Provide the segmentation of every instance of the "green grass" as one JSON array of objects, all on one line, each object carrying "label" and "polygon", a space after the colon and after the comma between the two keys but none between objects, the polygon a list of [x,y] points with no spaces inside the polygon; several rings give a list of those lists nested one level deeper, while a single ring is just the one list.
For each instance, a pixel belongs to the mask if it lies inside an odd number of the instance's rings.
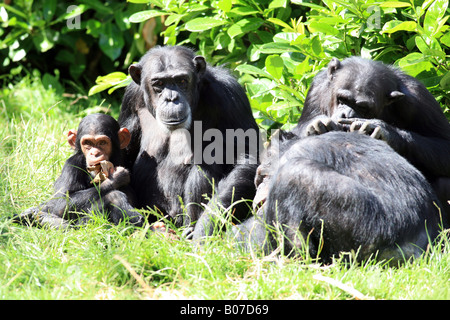
[{"label": "green grass", "polygon": [[[238,250],[227,237],[214,236],[201,248],[184,239],[176,240],[149,233],[147,228],[133,229],[124,225],[114,226],[99,218],[81,229],[63,231],[24,227],[9,222],[10,216],[49,198],[52,192],[52,185],[71,151],[66,141],[65,132],[70,128],[75,128],[83,114],[108,107],[94,100],[84,101],[82,107],[71,104],[77,97],[63,98],[43,88],[39,81],[24,79],[20,84],[0,90],[0,119],[4,125],[0,127],[0,285],[0,299],[147,299],[151,298],[172,299],[408,299],[450,299],[450,245],[447,240],[442,240],[443,251],[439,246],[434,246],[420,259],[397,268],[390,268],[373,260],[363,265],[345,264],[339,260],[328,266],[321,266],[308,259],[291,259],[276,256],[260,257]],[[112,114],[117,115],[117,108]]]}]

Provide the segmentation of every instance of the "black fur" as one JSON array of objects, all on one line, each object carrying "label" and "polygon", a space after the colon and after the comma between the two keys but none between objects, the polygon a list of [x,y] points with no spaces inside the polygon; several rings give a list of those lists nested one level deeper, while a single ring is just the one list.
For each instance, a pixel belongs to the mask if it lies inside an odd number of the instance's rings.
[{"label": "black fur", "polygon": [[[249,157],[250,147],[257,147],[245,142],[245,153],[239,154],[235,153],[232,163],[226,163],[225,159],[209,163],[199,160],[198,155],[203,153],[211,141],[195,144],[194,124],[201,124],[201,131],[196,133],[203,135],[209,129],[219,129],[225,142],[226,129],[251,129],[258,133],[258,127],[253,117],[249,102],[243,89],[235,79],[224,69],[207,65],[203,58],[195,55],[192,50],[179,46],[154,48],[145,54],[137,65],[131,66],[129,70],[134,81],[128,86],[123,100],[119,123],[129,129],[133,138],[126,152],[127,165],[132,169],[132,185],[137,194],[138,208],[156,208],[163,214],[173,218],[177,226],[189,226],[199,219],[204,209],[205,195],[210,198],[215,189],[214,202],[227,207],[231,205],[231,198],[230,194],[234,193],[234,200],[252,199],[256,190],[252,182],[258,164],[236,165],[238,161]],[[169,77],[178,73],[187,74],[188,84],[164,79],[164,85],[154,80],[156,74],[164,74]],[[194,239],[210,234],[210,229],[205,227],[210,221],[205,217],[194,233]],[[246,217],[249,211],[246,205],[237,205],[234,212],[235,217],[239,219]],[[225,143],[222,150],[224,159],[229,146]],[[235,170],[239,170],[243,176],[236,177]],[[183,122],[186,115],[190,116],[190,121]],[[186,207],[184,213],[181,203]]]},{"label": "black fur", "polygon": [[[128,171],[122,167],[117,167],[123,164],[119,143],[118,132],[120,128],[116,120],[109,115],[101,114],[94,114],[83,118],[78,127],[75,153],[65,162],[61,174],[54,184],[54,196],[49,201],[38,206],[28,209],[22,213],[15,216],[14,220],[19,222],[43,225],[60,228],[69,227],[74,221],[76,225],[85,224],[89,219],[89,215],[95,213],[105,214],[113,223],[117,224],[126,217],[135,225],[141,226],[143,222],[143,217],[133,209],[132,203],[134,195],[128,186],[130,179]],[[98,186],[91,184],[92,178],[86,169],[86,160],[81,150],[80,141],[82,136],[88,134],[105,134],[111,139],[113,149],[110,160],[117,169],[111,179],[105,181]]]},{"label": "black fur", "polygon": [[420,255],[430,242],[438,235],[440,222],[438,209],[435,205],[438,201],[429,184],[421,173],[384,142],[356,133],[333,132],[301,139],[290,133],[281,133],[280,142],[273,138],[268,151],[269,155],[262,162],[256,179],[259,193],[267,188],[263,203],[256,216],[239,225],[235,230],[238,241],[247,245],[248,241],[268,253],[275,249],[284,236],[283,253],[294,254],[306,249],[313,258],[320,257],[320,262],[329,263],[342,252],[357,252],[358,261],[366,259],[370,256],[389,260],[393,263]]},{"label": "black fur", "polygon": [[334,59],[330,62],[328,69],[320,72],[314,79],[306,98],[302,114],[297,127],[293,129],[294,133],[302,137],[312,134],[319,134],[334,130],[356,131],[376,137],[385,141],[396,151],[422,172],[435,189],[440,199],[448,221],[450,213],[450,208],[447,202],[450,198],[450,125],[438,103],[427,89],[416,79],[391,66],[382,63],[356,57],[352,57],[341,61]]}]

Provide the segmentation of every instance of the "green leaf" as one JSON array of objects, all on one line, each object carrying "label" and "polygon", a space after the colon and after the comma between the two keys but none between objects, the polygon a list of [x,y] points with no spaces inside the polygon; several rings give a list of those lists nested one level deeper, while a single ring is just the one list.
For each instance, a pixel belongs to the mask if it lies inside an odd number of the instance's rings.
[{"label": "green leaf", "polygon": [[286,0],[272,0],[269,5],[269,9],[280,8],[286,8],[287,2]]},{"label": "green leaf", "polygon": [[268,73],[272,75],[275,79],[280,80],[282,79],[283,75],[284,64],[283,60],[280,56],[276,55],[271,55],[266,58],[265,62],[265,66]]},{"label": "green leaf", "polygon": [[222,11],[227,12],[231,10],[232,6],[232,0],[221,0],[218,2],[218,6]]},{"label": "green leaf", "polygon": [[78,2],[83,2],[87,4],[90,8],[94,9],[97,13],[101,13],[102,14],[107,15],[111,14],[112,16],[114,14],[114,10],[109,6],[107,5],[108,3],[104,1],[96,0],[78,0]]},{"label": "green leaf", "polygon": [[164,11],[158,10],[147,10],[143,11],[137,12],[130,16],[129,21],[135,23],[139,23],[148,20],[152,18],[171,14],[169,13]]},{"label": "green leaf", "polygon": [[22,60],[26,55],[26,51],[23,49],[21,49],[17,51],[12,51],[12,54],[10,54],[10,57],[14,63],[15,62]]},{"label": "green leaf", "polygon": [[99,40],[99,46],[104,53],[114,62],[120,55],[122,51],[124,44],[124,40],[122,34],[117,26],[113,24],[105,24],[103,31],[100,35]]},{"label": "green leaf", "polygon": [[42,82],[43,86],[47,89],[51,89],[55,90],[55,92],[61,94],[65,91],[64,90],[63,86],[59,83],[58,78],[50,74],[46,73],[45,73],[42,78]]},{"label": "green leaf", "polygon": [[182,18],[186,16],[186,14],[173,14],[171,15],[170,15],[166,18],[165,23],[166,26],[169,26],[175,23],[175,25],[179,25],[178,24]]},{"label": "green leaf", "polygon": [[86,26],[87,32],[85,33],[90,34],[94,37],[99,37],[103,27],[101,22],[97,20],[91,19],[90,18],[87,22]]},{"label": "green leaf", "polygon": [[425,33],[429,35],[433,35],[437,32],[437,28],[448,7],[448,0],[435,0],[428,9],[425,15],[424,22],[423,24]]},{"label": "green leaf", "polygon": [[151,1],[147,0],[127,0],[127,2],[134,3],[143,4],[141,3],[146,4],[150,2]]},{"label": "green leaf", "polygon": [[[415,37],[415,41],[416,45],[422,53],[430,55],[430,53],[425,53],[430,50],[435,51],[442,51],[438,41],[434,38],[430,38],[425,35],[421,36],[419,36]],[[442,53],[445,58],[445,54],[443,51]],[[439,56],[442,54],[438,54]]]},{"label": "green leaf", "polygon": [[440,85],[443,90],[450,90],[450,71],[443,76],[440,82]]},{"label": "green leaf", "polygon": [[271,76],[269,73],[261,69],[251,65],[245,64],[244,64],[236,67],[236,71],[243,73],[252,74],[257,76],[261,76],[270,78]]},{"label": "green leaf", "polygon": [[4,7],[0,7],[0,21],[5,22],[9,21],[8,20],[8,14],[5,8]]},{"label": "green leaf", "polygon": [[339,34],[339,32],[336,28],[332,26],[327,24],[314,21],[308,25],[309,30],[313,33],[316,32],[320,32],[329,35],[335,35]]},{"label": "green leaf", "polygon": [[104,83],[106,84],[95,85],[92,87],[90,89],[88,93],[89,96],[91,96],[95,94],[103,91],[111,87],[112,85],[108,83]]},{"label": "green leaf", "polygon": [[281,110],[290,109],[293,107],[287,103],[283,101],[282,102],[278,102],[273,104],[265,109],[268,111],[277,111]]},{"label": "green leaf", "polygon": [[50,34],[53,31],[49,30],[44,30],[36,35],[32,38],[33,42],[38,50],[43,53],[49,50],[54,47],[54,42]]},{"label": "green leaf", "polygon": [[295,41],[299,36],[299,34],[294,32],[282,32],[284,33],[279,33],[274,36],[273,39],[274,42],[284,42],[291,43]]},{"label": "green leaf", "polygon": [[108,90],[108,94],[109,94],[113,93],[116,89],[124,87],[127,87],[132,81],[131,76],[128,76],[127,78],[119,82],[111,88]]},{"label": "green leaf", "polygon": [[294,29],[289,25],[283,21],[279,19],[275,18],[270,18],[266,20],[268,21],[275,24],[283,27],[290,30]]},{"label": "green leaf", "polygon": [[232,13],[240,16],[253,15],[258,13],[259,11],[251,7],[242,7],[241,6],[233,8],[229,11]]},{"label": "green leaf", "polygon": [[382,29],[382,33],[388,33],[390,34],[399,31],[415,31],[417,27],[417,23],[414,21],[406,21],[402,22],[397,20],[393,20],[388,22],[384,25]]},{"label": "green leaf", "polygon": [[377,5],[381,7],[390,8],[397,8],[406,7],[410,7],[411,5],[410,3],[397,1],[386,1],[384,2],[378,2]]},{"label": "green leaf", "polygon": [[284,42],[278,42],[276,43],[269,43],[263,44],[260,48],[261,53],[270,54],[279,54],[287,52],[299,52],[298,48],[295,47],[297,46],[292,46],[291,44]]},{"label": "green leaf", "polygon": [[445,35],[440,38],[440,42],[445,45],[445,46],[450,47],[450,32],[447,32]]},{"label": "green leaf", "polygon": [[322,54],[323,50],[320,38],[317,36],[311,39],[311,48],[314,54],[318,57]]},{"label": "green leaf", "polygon": [[43,13],[44,19],[49,22],[55,13],[57,5],[57,1],[55,0],[48,0],[43,2]]},{"label": "green leaf", "polygon": [[396,61],[396,64],[405,72],[410,75],[415,77],[422,72],[432,70],[434,67],[431,62],[428,61],[426,57],[423,54],[416,52],[410,54]]},{"label": "green leaf", "polygon": [[230,26],[230,27],[227,32],[230,37],[233,38],[239,35],[253,31],[258,29],[264,22],[262,19],[256,18],[245,18]]},{"label": "green leaf", "polygon": [[96,79],[97,84],[92,87],[89,91],[88,95],[90,96],[110,88],[109,93],[112,93],[116,89],[125,86],[129,84],[131,78],[123,72],[114,72],[105,76],[101,76]]},{"label": "green leaf", "polygon": [[89,9],[89,7],[84,4],[80,4],[76,6],[75,9],[67,13],[66,13],[62,16],[64,20],[70,19],[76,17],[80,15]]},{"label": "green leaf", "polygon": [[196,18],[186,23],[185,27],[188,31],[195,32],[199,32],[203,31],[226,24],[227,22],[226,20],[222,20],[217,18],[209,17],[200,18]]}]

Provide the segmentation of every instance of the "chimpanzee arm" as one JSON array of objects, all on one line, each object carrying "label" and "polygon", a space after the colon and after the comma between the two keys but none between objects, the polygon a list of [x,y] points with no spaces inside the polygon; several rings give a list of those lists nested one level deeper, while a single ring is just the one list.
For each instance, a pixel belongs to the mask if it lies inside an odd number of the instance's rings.
[{"label": "chimpanzee arm", "polygon": [[439,137],[427,137],[412,131],[404,130],[388,124],[382,120],[374,119],[362,119],[354,118],[352,119],[342,119],[338,121],[348,127],[350,131],[356,131],[363,134],[372,135],[376,134],[376,138],[386,141],[394,150],[407,159],[422,172],[427,176],[443,176],[450,177],[450,141],[444,139]]},{"label": "chimpanzee arm", "polygon": [[[227,219],[228,214],[232,214],[237,223],[246,219],[251,211],[251,205],[244,200],[253,200],[256,190],[254,184],[255,173],[258,166],[257,164],[239,164],[230,172],[226,178],[221,180],[218,184],[216,193],[207,205],[208,210],[205,210],[196,224],[192,235],[193,239],[199,239],[206,236],[211,236],[217,223],[220,225],[219,219]],[[224,217],[219,210],[218,205],[225,209],[227,214]],[[221,216],[217,219],[217,213]]]}]

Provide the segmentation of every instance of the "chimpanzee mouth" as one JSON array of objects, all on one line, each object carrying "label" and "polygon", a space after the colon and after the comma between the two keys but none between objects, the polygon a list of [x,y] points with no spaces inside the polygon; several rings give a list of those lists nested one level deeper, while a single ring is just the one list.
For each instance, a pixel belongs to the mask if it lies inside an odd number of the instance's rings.
[{"label": "chimpanzee mouth", "polygon": [[181,119],[172,119],[166,120],[160,119],[160,122],[169,129],[176,129],[182,127],[184,127],[189,118],[189,116]]},{"label": "chimpanzee mouth", "polygon": [[168,126],[173,126],[181,124],[185,122],[187,118],[183,118],[185,119],[177,120],[179,119],[175,120],[168,120],[170,121],[165,120],[161,120],[162,123]]}]

